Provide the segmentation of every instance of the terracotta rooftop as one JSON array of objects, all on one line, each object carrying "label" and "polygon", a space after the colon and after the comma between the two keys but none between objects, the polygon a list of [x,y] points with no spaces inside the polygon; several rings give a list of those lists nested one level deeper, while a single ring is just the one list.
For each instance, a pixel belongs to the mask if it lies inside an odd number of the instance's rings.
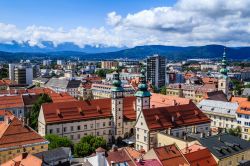
[{"label": "terracotta rooftop", "polygon": [[155,93],[151,93],[152,97],[151,95],[151,102],[150,100],[151,107],[150,105],[151,109],[153,107],[161,107],[177,105],[189,104],[192,101],[189,99],[183,98],[175,96],[171,96],[160,94]]},{"label": "terracotta rooftop", "polygon": [[[12,84],[10,80],[8,79],[4,79],[6,80],[0,80],[0,86],[7,86]],[[14,82],[13,84],[15,84]]]},{"label": "terracotta rooftop", "polygon": [[205,84],[217,84],[218,83],[218,79],[213,77],[204,77],[203,79],[202,77],[202,82]]},{"label": "terracotta rooftop", "polygon": [[162,166],[158,160],[154,159],[151,159],[147,160],[143,160],[136,162],[136,165],[139,166]]},{"label": "terracotta rooftop", "polygon": [[243,102],[248,101],[248,99],[243,97],[232,97],[230,101],[231,102],[235,102],[239,103]]},{"label": "terracotta rooftop", "polygon": [[211,166],[217,166],[217,164],[215,160],[212,155],[208,149],[200,145],[195,144],[188,147],[189,148],[182,149],[182,153],[183,153],[186,159],[187,159],[191,166],[204,166],[202,165]]},{"label": "terracotta rooftop", "polygon": [[171,144],[173,145],[170,145],[154,148],[153,149],[157,156],[163,166],[172,166],[189,165],[188,161],[185,158],[178,148],[177,148],[175,144]]},{"label": "terracotta rooftop", "polygon": [[5,121],[0,123],[0,148],[7,148],[15,146],[21,146],[29,144],[38,143],[46,143],[47,141],[31,128],[25,125],[23,125],[22,121],[17,118],[13,116],[10,116],[9,120],[6,119]]},{"label": "terracotta rooftop", "polygon": [[15,107],[13,108],[18,107],[24,107],[24,103],[22,97],[18,95],[19,96],[0,96],[0,109],[12,108]]},{"label": "terracotta rooftop", "polygon": [[210,123],[210,119],[193,103],[191,101],[191,103],[183,105],[179,105],[166,107],[152,108],[148,109],[144,109],[142,112],[145,118],[147,125],[150,130],[160,130],[170,128],[174,128],[192,125],[195,125],[205,123]]},{"label": "terracotta rooftop", "polygon": [[125,163],[130,166],[136,166],[136,165],[135,161],[131,157],[125,148],[121,148],[123,149],[120,149],[116,151],[111,151],[107,153],[107,157],[106,158],[109,164],[111,165],[111,163],[117,164],[118,165],[120,163]]},{"label": "terracotta rooftop", "polygon": [[19,155],[13,159],[10,160],[3,164],[1,165],[4,166],[32,166],[30,165],[35,166],[42,166],[42,160],[36,157],[31,154],[27,154],[25,153],[20,155]]},{"label": "terracotta rooftop", "polygon": [[[45,120],[48,123],[55,123],[65,121],[74,121],[79,120],[92,119],[104,117],[110,117],[112,116],[111,111],[111,100],[110,98],[107,98],[103,99],[99,99],[88,101],[76,101],[57,103],[47,103],[42,105],[43,110],[44,114]],[[129,120],[135,120],[136,118],[136,112],[134,111],[133,104],[135,100],[135,97],[131,96],[133,97],[125,97],[124,100],[124,119]]]},{"label": "terracotta rooftop", "polygon": [[250,101],[242,101],[244,102],[240,102],[239,105],[239,106],[236,112],[242,114],[250,115]]},{"label": "terracotta rooftop", "polygon": [[135,149],[130,147],[126,147],[126,149],[130,156],[134,159],[138,159],[142,157],[142,153],[141,153]]}]

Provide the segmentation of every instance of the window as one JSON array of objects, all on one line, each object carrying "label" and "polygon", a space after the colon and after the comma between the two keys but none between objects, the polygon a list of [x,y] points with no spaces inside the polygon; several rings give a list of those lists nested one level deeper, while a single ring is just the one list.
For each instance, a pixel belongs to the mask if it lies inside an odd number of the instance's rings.
[{"label": "window", "polygon": [[147,137],[145,135],[144,137],[144,142],[146,142],[147,141]]},{"label": "window", "polygon": [[139,128],[137,128],[138,133],[139,132]]},{"label": "window", "polygon": [[97,132],[96,135],[99,136],[99,132]]},{"label": "window", "polygon": [[93,124],[90,124],[90,128],[92,129],[93,128]]},{"label": "window", "polygon": [[109,121],[109,126],[111,126],[111,121]]},{"label": "window", "polygon": [[[84,125],[84,129],[87,129],[87,125]],[[93,126],[93,125],[92,124],[92,126]]]},{"label": "window", "polygon": [[137,139],[139,139],[139,134],[137,134]]},{"label": "window", "polygon": [[41,146],[41,149],[45,148],[43,147],[45,146]]},{"label": "window", "polygon": [[20,153],[20,150],[17,150],[17,153]]},{"label": "window", "polygon": [[72,127],[71,125],[71,131],[75,130],[74,129],[73,125]]},{"label": "window", "polygon": [[50,129],[49,132],[50,134],[53,133],[53,129]]},{"label": "window", "polygon": [[79,140],[81,138],[80,134],[78,134],[77,137]]},{"label": "window", "polygon": [[106,135],[106,130],[104,130],[103,133],[103,135]]},{"label": "window", "polygon": [[64,126],[63,131],[66,132],[67,130],[66,126],[65,128]]},{"label": "window", "polygon": [[120,115],[118,119],[121,119]]},{"label": "window", "polygon": [[111,135],[111,130],[109,130],[109,135]]},{"label": "window", "polygon": [[35,147],[32,147],[32,150],[35,150]]},{"label": "window", "polygon": [[74,135],[70,135],[70,137],[73,141],[74,138]]},{"label": "window", "polygon": [[122,126],[121,125],[121,123],[118,123],[118,127]]},{"label": "window", "polygon": [[143,125],[143,122],[141,122],[141,125]]},{"label": "window", "polygon": [[81,129],[80,125],[76,127],[78,128],[76,129],[80,130]]},{"label": "window", "polygon": [[104,123],[103,121],[103,127],[107,126],[106,125],[105,121]]},{"label": "window", "polygon": [[230,165],[232,165],[232,161],[231,160],[227,163]]}]

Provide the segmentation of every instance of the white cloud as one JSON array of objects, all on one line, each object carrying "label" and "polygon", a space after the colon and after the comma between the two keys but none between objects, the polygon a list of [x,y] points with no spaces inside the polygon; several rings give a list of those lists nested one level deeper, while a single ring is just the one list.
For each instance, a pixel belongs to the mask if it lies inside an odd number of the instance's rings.
[{"label": "white cloud", "polygon": [[20,43],[27,42],[32,46],[37,45],[43,48],[42,41],[52,41],[55,46],[64,42],[72,42],[81,47],[87,45],[100,46],[98,45],[109,46],[118,46],[116,47],[126,46],[130,47],[138,45],[160,44],[167,45],[193,45],[216,44],[220,44],[237,46],[244,45],[249,45],[250,41],[250,10],[247,9],[250,5],[250,0],[181,0],[171,7],[159,7],[141,11],[134,13],[130,13],[123,17],[115,12],[108,13],[106,20],[108,26],[104,25],[103,27],[93,28],[77,27],[66,31],[62,27],[56,28],[47,27],[32,25],[24,29],[20,29],[14,25],[8,24],[0,23],[0,42],[9,43],[14,40]]}]

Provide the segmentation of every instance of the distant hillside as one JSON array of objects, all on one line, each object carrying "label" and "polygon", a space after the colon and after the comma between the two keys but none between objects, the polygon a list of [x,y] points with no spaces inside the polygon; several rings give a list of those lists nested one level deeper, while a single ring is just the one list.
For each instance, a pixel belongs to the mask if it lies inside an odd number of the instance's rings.
[{"label": "distant hillside", "polygon": [[[154,45],[150,45],[148,46],[139,46],[132,48],[117,51],[109,52],[97,53],[93,53],[74,51],[61,51],[35,52],[0,52],[0,60],[10,60],[29,59],[33,58],[34,59],[42,59],[46,58],[55,59],[65,59],[78,58],[88,60],[116,59],[117,58],[141,59],[143,59],[148,56],[155,54],[163,55],[170,60],[184,60],[194,58],[221,58],[222,54],[223,54],[224,46],[218,45],[197,46],[183,47],[170,46]],[[230,59],[237,60],[250,60],[250,47],[239,47],[235,48],[231,47],[226,47],[227,57]]]}]

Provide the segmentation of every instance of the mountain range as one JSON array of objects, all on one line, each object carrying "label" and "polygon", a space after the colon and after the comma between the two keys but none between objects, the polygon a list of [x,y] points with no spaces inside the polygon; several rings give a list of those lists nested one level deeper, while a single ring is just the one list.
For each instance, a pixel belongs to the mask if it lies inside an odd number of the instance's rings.
[{"label": "mountain range", "polygon": [[139,59],[143,59],[148,56],[155,54],[158,54],[164,56],[170,60],[183,60],[197,58],[205,58],[214,59],[221,58],[225,47],[226,48],[227,58],[234,60],[250,60],[250,47],[226,47],[222,45],[191,46],[185,47],[174,46],[152,45],[138,46],[131,48],[125,48],[127,47],[119,48],[115,47],[93,46],[88,45],[82,48],[72,43],[66,43],[60,44],[55,47],[52,42],[43,42],[43,47],[31,46],[27,43],[20,44],[16,42],[11,43],[13,44],[0,44],[0,60],[15,61],[22,59],[44,59],[48,58],[53,59],[65,59],[78,58],[88,60],[116,59],[118,58]]}]

